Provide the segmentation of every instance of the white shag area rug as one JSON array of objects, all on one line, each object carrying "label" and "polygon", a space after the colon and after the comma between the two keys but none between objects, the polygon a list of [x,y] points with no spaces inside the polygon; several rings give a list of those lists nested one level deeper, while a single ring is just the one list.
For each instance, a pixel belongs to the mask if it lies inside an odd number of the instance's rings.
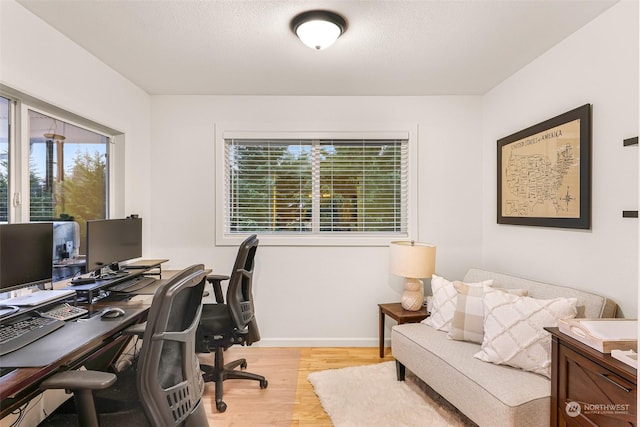
[{"label": "white shag area rug", "polygon": [[428,397],[405,382],[396,380],[395,362],[390,361],[377,364],[313,372],[308,375],[308,379],[335,427],[360,427],[437,426],[455,426],[460,425],[447,416],[446,412]]}]

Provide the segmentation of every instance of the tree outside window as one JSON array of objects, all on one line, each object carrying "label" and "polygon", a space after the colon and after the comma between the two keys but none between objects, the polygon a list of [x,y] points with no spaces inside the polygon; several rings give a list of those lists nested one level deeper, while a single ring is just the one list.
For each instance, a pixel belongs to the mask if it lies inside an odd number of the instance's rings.
[{"label": "tree outside window", "polygon": [[292,233],[305,234],[348,233],[373,234],[406,232],[406,214],[407,140],[286,140],[230,139],[225,141],[227,179],[226,228],[228,233]]},{"label": "tree outside window", "polygon": [[29,164],[30,190],[30,221],[47,221],[74,220],[80,224],[80,242],[85,241],[85,224],[87,220],[102,219],[107,218],[107,163],[108,137],[34,111],[29,110],[30,150]]}]

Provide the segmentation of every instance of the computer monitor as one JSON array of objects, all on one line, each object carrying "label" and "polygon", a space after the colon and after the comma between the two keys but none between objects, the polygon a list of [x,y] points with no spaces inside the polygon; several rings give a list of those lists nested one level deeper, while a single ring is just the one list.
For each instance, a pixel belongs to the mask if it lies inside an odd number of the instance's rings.
[{"label": "computer monitor", "polygon": [[53,242],[53,223],[33,222],[29,223],[0,224],[0,292],[6,292],[17,289],[52,282],[53,262],[52,246]]},{"label": "computer monitor", "polygon": [[117,265],[121,262],[141,257],[142,255],[142,218],[127,218],[125,219],[91,220],[86,222],[86,266],[87,272],[98,272],[105,267],[111,267],[113,271],[118,269]]}]

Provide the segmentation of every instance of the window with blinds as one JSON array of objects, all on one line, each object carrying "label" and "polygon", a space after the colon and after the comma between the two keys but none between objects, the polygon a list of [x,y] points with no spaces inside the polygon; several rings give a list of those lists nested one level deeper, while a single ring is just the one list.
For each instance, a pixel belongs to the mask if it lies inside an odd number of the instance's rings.
[{"label": "window with blinds", "polygon": [[234,139],[225,139],[225,233],[322,234],[394,235],[407,233],[407,174],[408,140],[356,139]]}]

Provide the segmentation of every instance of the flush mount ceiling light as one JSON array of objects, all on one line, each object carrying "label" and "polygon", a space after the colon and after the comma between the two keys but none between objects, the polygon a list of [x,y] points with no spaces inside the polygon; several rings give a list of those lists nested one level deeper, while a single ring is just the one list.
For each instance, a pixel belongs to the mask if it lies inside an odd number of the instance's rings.
[{"label": "flush mount ceiling light", "polygon": [[305,45],[318,50],[331,46],[345,31],[347,26],[346,20],[341,16],[333,12],[322,10],[315,10],[302,13],[293,18],[291,22],[291,29]]}]

